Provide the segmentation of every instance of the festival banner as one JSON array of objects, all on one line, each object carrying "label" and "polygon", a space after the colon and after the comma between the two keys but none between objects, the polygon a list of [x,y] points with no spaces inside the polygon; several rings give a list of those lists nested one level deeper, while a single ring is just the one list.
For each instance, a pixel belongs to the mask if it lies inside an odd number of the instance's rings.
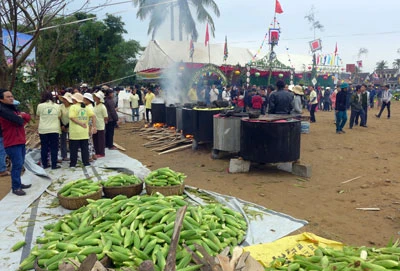
[{"label": "festival banner", "polygon": [[269,31],[269,44],[277,45],[279,40],[279,36],[280,30],[279,28],[270,28]]},{"label": "festival banner", "polygon": [[[12,64],[12,52],[11,52],[13,44],[14,35],[14,31],[8,30],[6,29],[2,29],[3,41],[4,50],[5,56],[7,60],[7,64],[10,65]],[[34,36],[17,32],[16,39],[16,51],[20,50],[24,45],[26,49]],[[35,59],[35,49],[32,50],[32,51],[26,59],[27,63],[32,63],[32,65],[34,65]],[[24,54],[22,53],[26,50],[23,50],[22,51],[19,55]]]},{"label": "festival banner", "polygon": [[321,50],[322,48],[322,43],[320,39],[315,39],[317,40],[310,41],[310,47],[312,52],[314,52],[318,50]]},{"label": "festival banner", "polygon": [[207,46],[209,42],[209,35],[208,22],[206,26],[205,42],[205,46]]},{"label": "festival banner", "polygon": [[228,57],[228,53],[229,55],[228,51],[227,38],[227,36],[225,36],[225,37],[224,52],[224,61],[226,61]]}]

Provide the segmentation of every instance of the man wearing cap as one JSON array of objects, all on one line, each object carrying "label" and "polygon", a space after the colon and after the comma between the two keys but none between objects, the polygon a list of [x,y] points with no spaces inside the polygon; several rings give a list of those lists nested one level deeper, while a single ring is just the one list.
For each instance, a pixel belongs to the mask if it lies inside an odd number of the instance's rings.
[{"label": "man wearing cap", "polygon": [[105,156],[105,125],[108,121],[108,115],[107,110],[104,104],[104,94],[100,91],[93,95],[95,102],[94,112],[96,117],[96,127],[97,133],[92,135],[93,139],[93,143],[95,150],[96,158],[101,158]]},{"label": "man wearing cap", "polygon": [[336,114],[336,133],[339,134],[345,133],[345,131],[343,131],[343,127],[344,127],[347,121],[347,106],[346,108],[347,100],[347,90],[349,86],[348,83],[342,83],[340,87],[341,91],[338,92],[336,96],[335,110]]},{"label": "man wearing cap", "polygon": [[301,115],[302,113],[302,98],[304,95],[304,93],[302,87],[298,85],[297,85],[292,88],[292,92],[294,93],[294,96],[292,104],[293,105],[293,109],[291,112],[291,114],[296,115]]},{"label": "man wearing cap", "polygon": [[314,88],[315,87],[311,86],[309,87],[310,91],[310,103],[309,101],[310,107],[310,122],[312,123],[316,122],[315,113],[318,103],[317,93]]},{"label": "man wearing cap", "polygon": [[389,90],[390,86],[385,84],[384,89],[382,92],[382,105],[380,111],[377,116],[375,117],[380,118],[381,115],[385,108],[386,106],[388,113],[387,118],[390,119],[390,108],[392,95]]},{"label": "man wearing cap", "polygon": [[79,93],[72,94],[72,99],[74,103],[70,108],[69,112],[70,124],[70,142],[70,167],[75,167],[77,163],[78,150],[80,147],[81,151],[82,162],[84,166],[90,166],[89,157],[89,120],[92,120],[93,126],[91,133],[96,133],[96,122],[94,116],[94,112],[85,105],[83,95]]},{"label": "man wearing cap", "polygon": [[60,107],[61,115],[60,121],[61,129],[60,143],[61,157],[63,161],[69,161],[69,159],[67,156],[67,142],[69,127],[69,109],[70,107],[73,103],[72,98],[72,94],[68,92],[66,92],[63,96],[59,95],[59,99],[62,103]]},{"label": "man wearing cap", "polygon": [[26,189],[31,187],[31,184],[26,185],[21,183],[21,174],[25,156],[25,148],[26,138],[24,125],[30,121],[30,115],[26,113],[18,111],[14,104],[14,98],[11,91],[4,89],[0,89],[0,123],[3,135],[3,141],[6,153],[10,157],[12,165],[11,175],[12,185],[12,193],[22,196],[27,194],[21,189]]}]

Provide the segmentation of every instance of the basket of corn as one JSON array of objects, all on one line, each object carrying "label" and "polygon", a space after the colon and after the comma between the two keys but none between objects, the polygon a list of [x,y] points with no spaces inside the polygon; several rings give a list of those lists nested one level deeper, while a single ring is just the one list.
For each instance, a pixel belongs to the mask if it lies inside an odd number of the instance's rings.
[{"label": "basket of corn", "polygon": [[146,188],[146,192],[149,196],[157,192],[162,194],[165,196],[182,195],[184,190],[185,185],[184,184],[184,179],[187,177],[182,173],[176,172],[168,167],[163,167],[165,168],[160,168],[151,172],[145,179]]},{"label": "basket of corn", "polygon": [[85,179],[81,179],[68,183],[61,188],[57,195],[61,206],[67,209],[72,210],[80,209],[79,208],[88,204],[87,199],[91,199],[96,200],[102,198],[102,187],[100,183],[95,182],[92,180]]},{"label": "basket of corn", "polygon": [[118,195],[126,195],[127,197],[131,197],[135,195],[139,195],[143,189],[143,182],[139,178],[134,175],[123,174],[119,174],[114,176],[109,177],[106,181],[102,182],[104,195],[108,198],[113,198]]}]

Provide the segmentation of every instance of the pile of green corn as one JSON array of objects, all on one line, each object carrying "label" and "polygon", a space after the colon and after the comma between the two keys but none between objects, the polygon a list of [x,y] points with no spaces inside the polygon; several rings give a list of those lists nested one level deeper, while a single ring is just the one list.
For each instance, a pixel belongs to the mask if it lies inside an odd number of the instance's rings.
[{"label": "pile of green corn", "polygon": [[65,185],[60,189],[59,194],[65,197],[79,197],[84,196],[95,193],[101,188],[101,184],[92,180],[88,179],[81,179],[74,181],[70,182]]},{"label": "pile of green corn", "polygon": [[303,271],[307,270],[324,271],[375,271],[398,270],[400,269],[399,258],[400,260],[400,247],[394,246],[382,248],[356,247],[345,246],[342,250],[336,250],[329,248],[320,248],[316,249],[313,256],[308,257],[299,255],[295,255],[292,261],[288,261],[284,258],[278,258],[271,262],[270,266],[264,270],[269,271],[281,270],[296,271]]},{"label": "pile of green corn", "polygon": [[107,180],[102,182],[102,185],[105,187],[113,187],[126,186],[138,184],[142,183],[142,182],[139,178],[134,175],[123,174],[119,174],[117,175],[108,177],[108,179]]},{"label": "pile of green corn", "polygon": [[[20,270],[27,270],[32,269],[34,260],[38,259],[38,265],[49,270],[57,270],[60,261],[71,258],[82,262],[90,253],[95,253],[99,261],[107,255],[116,267],[137,267],[145,260],[152,260],[155,264],[156,270],[163,270],[166,262],[166,257],[169,250],[177,210],[181,207],[188,204],[182,196],[175,196],[165,197],[161,195],[125,197],[120,195],[112,199],[89,200],[89,204],[65,216],[55,224],[46,225],[43,237],[37,238],[37,245],[31,250],[31,254],[21,263]],[[188,206],[183,222],[176,258],[177,270],[199,270],[199,266],[190,266],[191,256],[181,245],[185,244],[195,251],[194,243],[204,246],[209,254],[215,255],[221,251],[227,246],[235,246],[243,240],[247,227],[246,223],[241,214],[219,204],[214,204],[205,206]]]},{"label": "pile of green corn", "polygon": [[145,177],[145,182],[147,185],[156,186],[168,186],[181,185],[186,177],[183,173],[177,172],[173,170],[168,167],[163,167],[165,168],[160,168],[149,173],[149,175]]}]

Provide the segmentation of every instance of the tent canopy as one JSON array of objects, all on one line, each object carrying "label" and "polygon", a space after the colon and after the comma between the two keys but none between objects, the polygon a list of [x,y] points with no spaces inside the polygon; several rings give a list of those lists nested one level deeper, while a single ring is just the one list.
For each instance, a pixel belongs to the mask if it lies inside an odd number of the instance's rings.
[{"label": "tent canopy", "polygon": [[[169,67],[172,63],[187,62],[192,62],[189,52],[190,41],[161,41],[151,40],[139,60],[134,70],[136,72],[152,69],[161,69]],[[228,47],[229,54],[225,63],[224,58],[224,44],[210,44],[210,63],[218,66],[227,65],[237,65],[244,66],[252,60],[253,54],[249,49],[233,47]],[[208,47],[203,44],[205,43],[194,43],[193,63],[209,64]]]}]

